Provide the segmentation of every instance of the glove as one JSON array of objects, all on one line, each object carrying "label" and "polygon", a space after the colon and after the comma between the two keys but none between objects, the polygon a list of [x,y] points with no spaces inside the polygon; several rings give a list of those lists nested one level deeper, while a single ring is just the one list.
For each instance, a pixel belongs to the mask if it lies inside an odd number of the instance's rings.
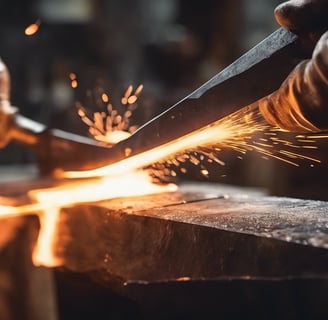
[{"label": "glove", "polygon": [[328,32],[324,33],[320,38],[318,36],[322,31],[327,29],[328,19],[328,1],[324,0],[292,0],[278,6],[275,11],[275,15],[277,20],[281,25],[298,33],[308,32],[312,39],[319,38],[313,52],[312,59],[301,62],[290,74],[277,91],[259,101],[259,107],[262,114],[269,123],[287,131],[302,132],[320,132],[328,129]]}]

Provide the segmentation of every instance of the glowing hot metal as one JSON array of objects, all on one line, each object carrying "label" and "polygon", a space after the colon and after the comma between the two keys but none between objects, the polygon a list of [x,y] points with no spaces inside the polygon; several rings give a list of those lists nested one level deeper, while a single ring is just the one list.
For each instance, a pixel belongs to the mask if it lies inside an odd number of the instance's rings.
[{"label": "glowing hot metal", "polygon": [[[297,160],[307,159],[313,162],[320,162],[320,160],[303,155],[303,154],[290,151],[286,148],[317,148],[313,145],[297,145],[287,140],[277,138],[277,133],[283,131],[277,128],[268,125],[260,113],[256,105],[254,105],[240,110],[233,114],[200,129],[174,140],[170,142],[117,162],[94,170],[82,171],[58,172],[58,176],[69,178],[88,178],[98,176],[114,176],[123,174],[132,170],[146,167],[155,163],[176,159],[189,152],[194,152],[202,154],[208,158],[221,164],[225,164],[217,158],[217,153],[223,149],[231,149],[240,153],[244,154],[248,151],[256,151],[266,156],[278,159],[287,163],[298,166]],[[260,142],[255,139],[256,134],[264,134],[266,133],[270,135],[269,139],[260,138]],[[302,141],[310,144],[315,142],[315,140],[308,140],[304,138]]]},{"label": "glowing hot metal", "polygon": [[136,196],[166,192],[171,192],[177,190],[177,186],[173,184],[161,185],[152,183],[151,178],[146,171],[135,171],[119,177],[105,177],[97,179],[90,179],[83,181],[78,181],[64,182],[61,186],[32,190],[27,193],[32,203],[14,206],[0,206],[0,218],[5,218],[24,215],[33,215],[37,214],[40,218],[40,231],[37,243],[33,253],[33,263],[36,265],[55,266],[60,266],[61,262],[53,253],[56,248],[52,241],[53,241],[56,230],[57,218],[61,208],[83,203],[88,203],[108,199],[123,197]]}]

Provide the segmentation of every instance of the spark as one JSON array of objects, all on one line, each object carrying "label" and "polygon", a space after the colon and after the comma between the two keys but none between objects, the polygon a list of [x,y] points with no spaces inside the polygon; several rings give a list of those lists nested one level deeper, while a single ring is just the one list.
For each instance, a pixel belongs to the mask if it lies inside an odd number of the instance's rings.
[{"label": "spark", "polygon": [[[130,120],[133,113],[137,106],[136,103],[143,89],[143,85],[139,85],[133,93],[133,86],[129,85],[121,99],[121,106],[113,107],[113,105],[110,101],[109,96],[106,92],[100,90],[100,99],[105,105],[104,111],[98,112],[94,112],[91,117],[87,115],[87,110],[80,104],[78,104],[78,114],[83,122],[89,127],[89,133],[97,141],[112,145],[128,138],[138,127],[130,125]],[[119,113],[118,109],[122,109],[124,106],[123,112]]]},{"label": "spark", "polygon": [[207,176],[209,175],[209,171],[206,169],[202,169],[201,171],[202,175]]},{"label": "spark", "polygon": [[72,80],[71,85],[73,89],[74,87],[74,89],[78,87],[78,83],[77,80]]},{"label": "spark", "polygon": [[324,139],[328,138],[328,135],[327,134],[324,134],[320,135],[309,135],[308,138],[313,139]]},{"label": "spark", "polygon": [[69,77],[71,81],[71,86],[74,90],[75,89],[78,87],[78,83],[76,74],[72,72],[69,75]]},{"label": "spark", "polygon": [[37,33],[39,29],[41,22],[41,21],[39,18],[36,22],[31,24],[25,28],[24,32],[26,36],[31,36]]},{"label": "spark", "polygon": [[130,104],[134,104],[137,101],[138,97],[143,89],[143,85],[139,85],[133,94],[132,95],[133,90],[133,86],[131,85],[129,85],[124,94],[124,95],[121,100],[122,105]]},{"label": "spark", "polygon": [[109,102],[109,98],[107,94],[105,93],[104,92],[101,96],[102,100],[104,103],[108,103]]},{"label": "spark", "polygon": [[[186,159],[196,166],[200,166],[204,161],[205,158],[224,166],[225,162],[218,157],[221,150],[231,150],[243,155],[251,151],[259,152],[266,159],[272,158],[294,166],[300,166],[300,162],[305,160],[317,163],[322,161],[313,157],[309,157],[304,154],[290,151],[289,148],[299,148],[300,150],[308,148],[316,149],[316,146],[311,146],[313,139],[313,135],[309,140],[304,135],[298,143],[308,143],[309,146],[303,144],[298,145],[291,141],[289,137],[285,138],[279,135],[286,132],[279,129],[268,124],[260,112],[257,106],[248,106],[228,116],[202,128],[164,144],[147,151],[132,156],[113,164],[92,170],[82,172],[78,171],[65,172],[64,176],[70,178],[89,177],[105,175],[114,175],[119,174],[128,170],[146,167],[158,163],[178,166],[186,160]],[[133,90],[129,87],[124,96],[130,95]],[[263,135],[269,138],[263,141]]]}]

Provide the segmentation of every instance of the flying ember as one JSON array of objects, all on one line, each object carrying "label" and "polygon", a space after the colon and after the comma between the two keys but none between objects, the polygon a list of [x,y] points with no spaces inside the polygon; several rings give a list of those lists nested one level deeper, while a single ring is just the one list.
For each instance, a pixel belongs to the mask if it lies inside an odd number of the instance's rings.
[{"label": "flying ember", "polygon": [[42,22],[38,19],[35,23],[31,24],[25,28],[24,32],[26,36],[31,36],[37,33],[39,29],[41,23]]},{"label": "flying ember", "polygon": [[[274,158],[285,162],[295,166],[299,166],[298,161],[307,160],[316,163],[320,163],[319,159],[309,157],[301,152],[295,152],[294,149],[307,149],[316,148],[315,141],[304,136],[295,143],[280,137],[279,134],[284,132],[278,128],[273,127],[267,123],[256,106],[249,106],[241,109],[233,114],[195,131],[164,144],[136,155],[132,156],[113,164],[92,170],[64,172],[63,176],[67,178],[83,178],[99,176],[115,176],[127,172],[149,166],[156,163],[162,163],[178,165],[188,160],[197,165],[206,158],[208,161],[215,162],[221,165],[226,165],[218,156],[219,152],[224,149],[229,149],[243,155],[250,151],[255,151],[261,154],[265,158]],[[204,168],[201,168],[204,175],[208,175],[208,171]]]},{"label": "flying ember", "polygon": [[139,85],[133,93],[133,87],[131,84],[125,92],[121,100],[122,107],[126,108],[121,115],[116,108],[112,104],[109,99],[109,95],[103,91],[101,94],[101,101],[106,104],[106,110],[102,112],[94,112],[92,118],[88,117],[86,109],[82,105],[78,104],[78,114],[83,122],[89,127],[89,132],[95,140],[111,145],[115,144],[129,137],[137,128],[137,126],[130,126],[130,119],[134,111],[137,107],[137,101],[139,96],[143,89],[143,85]]}]

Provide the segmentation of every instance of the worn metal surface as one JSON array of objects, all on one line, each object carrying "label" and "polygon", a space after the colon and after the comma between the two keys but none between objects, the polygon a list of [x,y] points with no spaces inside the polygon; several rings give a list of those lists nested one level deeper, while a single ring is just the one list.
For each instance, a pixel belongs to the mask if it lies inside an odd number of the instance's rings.
[{"label": "worn metal surface", "polygon": [[[116,199],[89,204],[78,205],[62,209],[56,235],[56,255],[64,259],[64,266],[55,270],[56,287],[59,319],[78,317],[82,319],[107,317],[123,319],[202,319],[214,316],[228,319],[237,318],[293,319],[326,318],[328,311],[324,303],[328,287],[327,222],[328,203],[287,198],[268,197],[260,190],[213,184],[197,183],[182,185],[178,192],[153,195],[141,197]],[[16,187],[16,196],[21,197],[27,188],[52,185],[52,179],[37,180],[20,183],[7,183],[3,195],[11,194]]]},{"label": "worn metal surface", "polygon": [[[107,201],[89,205],[76,206],[62,210],[62,234],[57,240],[64,245],[61,254],[65,261],[65,268],[56,272],[60,304],[82,318],[91,313],[89,308],[81,308],[81,302],[77,305],[73,297],[79,297],[88,305],[92,304],[97,312],[110,312],[107,301],[113,301],[113,291],[122,297],[123,308],[118,312],[125,319],[207,319],[213,318],[234,319],[325,319],[328,315],[328,309],[325,302],[328,285],[327,223],[328,213],[328,204],[324,202],[272,197],[268,197],[258,191],[222,185],[193,184],[184,186],[176,193]],[[60,241],[65,236],[69,241]],[[68,311],[61,307],[62,314]]]},{"label": "worn metal surface", "polygon": [[[153,214],[148,212],[147,215],[186,223],[190,223],[229,231],[249,234],[317,247],[328,248],[328,203],[323,201],[306,200],[282,197],[261,196],[244,193],[240,189],[240,193],[230,193],[227,189],[224,200],[215,200],[197,203],[197,206],[186,204],[181,209],[178,207],[158,208]],[[221,194],[215,185],[202,187],[209,193],[212,189],[214,194]],[[197,190],[197,185],[182,187],[181,190],[193,189]]]},{"label": "worn metal surface", "polygon": [[[119,198],[95,203],[78,204],[61,210],[59,222],[55,236],[56,247],[54,254],[62,258],[67,269],[81,272],[96,270],[103,278],[115,276],[124,280],[143,280],[148,281],[174,279],[181,277],[202,278],[241,276],[264,277],[277,277],[302,276],[312,274],[326,275],[328,268],[328,202],[266,196],[261,190],[242,188],[225,185],[196,183],[180,185],[178,192],[157,194],[140,197]],[[60,182],[50,179],[36,179],[18,183],[7,183],[0,196],[12,195],[24,203],[26,190],[49,186]]]},{"label": "worn metal surface", "polygon": [[125,199],[118,199],[91,204],[77,205],[71,208],[64,208],[61,212],[61,217],[57,236],[58,256],[64,260],[67,268],[76,272],[95,272],[102,281],[111,281],[113,276],[125,281],[135,280],[150,281],[159,281],[184,277],[195,279],[203,278],[210,279],[221,277],[265,277],[276,278],[318,276],[327,276],[328,264],[327,246],[328,238],[328,211],[326,202],[260,196],[259,194],[247,194],[246,190],[216,185],[211,186],[197,184],[180,188],[180,192]]}]

